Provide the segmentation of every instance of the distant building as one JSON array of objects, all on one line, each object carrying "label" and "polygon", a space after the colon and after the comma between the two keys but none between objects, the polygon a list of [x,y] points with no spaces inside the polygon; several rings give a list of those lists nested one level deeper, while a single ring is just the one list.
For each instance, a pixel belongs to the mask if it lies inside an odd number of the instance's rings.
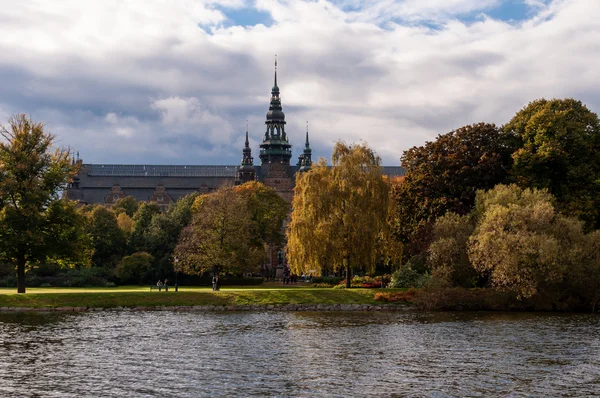
[{"label": "distant building", "polygon": [[[164,209],[183,196],[195,192],[209,193],[225,185],[232,185],[257,180],[273,188],[288,201],[292,200],[296,173],[310,170],[312,163],[310,143],[307,129],[304,149],[295,166],[290,165],[292,150],[285,127],[286,123],[277,82],[277,63],[275,63],[274,84],[272,88],[270,104],[265,123],[266,129],[260,148],[260,166],[255,166],[249,144],[247,127],[244,147],[242,151],[242,160],[240,165],[223,166],[219,165],[136,165],[110,164],[87,164],[78,159],[82,168],[69,185],[65,195],[69,198],[88,204],[100,204],[111,205],[121,198],[132,195],[137,201],[153,201]],[[383,167],[384,173],[391,177],[403,176],[403,169],[399,167]]]}]

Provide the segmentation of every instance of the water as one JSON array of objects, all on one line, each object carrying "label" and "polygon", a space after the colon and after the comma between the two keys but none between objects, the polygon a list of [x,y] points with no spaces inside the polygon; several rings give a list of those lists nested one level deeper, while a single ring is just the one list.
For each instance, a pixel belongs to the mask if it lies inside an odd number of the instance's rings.
[{"label": "water", "polygon": [[509,397],[532,396],[600,396],[600,317],[582,314],[565,315],[496,313],[312,313],[262,312],[253,313],[107,312],[71,314],[0,314],[0,396],[5,397],[200,397],[271,396],[294,397],[316,396],[337,397],[401,397],[494,396]]}]

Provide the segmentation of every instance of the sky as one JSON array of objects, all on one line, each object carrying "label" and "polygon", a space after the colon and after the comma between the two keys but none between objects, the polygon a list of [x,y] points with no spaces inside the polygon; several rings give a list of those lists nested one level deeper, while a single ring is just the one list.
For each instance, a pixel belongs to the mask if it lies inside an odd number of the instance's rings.
[{"label": "sky", "polygon": [[389,166],[399,165],[403,151],[465,125],[481,122],[503,124],[529,102],[536,99],[573,97],[584,102],[593,112],[600,112],[600,0],[283,0],[114,0],[92,1],[70,0],[0,0],[0,121],[4,124],[12,114],[26,113],[57,136],[57,144],[79,152],[84,163],[163,164],[239,164],[247,120],[255,164],[259,164],[258,148],[265,131],[264,122],[272,88],[275,53],[278,60],[278,82],[295,160],[302,151],[307,123],[314,157],[330,157],[335,141],[367,142]]}]

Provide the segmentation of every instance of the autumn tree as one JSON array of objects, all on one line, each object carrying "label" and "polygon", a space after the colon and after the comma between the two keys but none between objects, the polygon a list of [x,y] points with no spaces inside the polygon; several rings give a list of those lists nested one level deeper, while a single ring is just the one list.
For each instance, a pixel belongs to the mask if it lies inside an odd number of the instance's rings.
[{"label": "autumn tree", "polygon": [[428,261],[432,271],[432,276],[443,286],[453,286],[472,287],[474,286],[478,276],[468,257],[467,250],[469,239],[474,229],[473,217],[470,215],[460,216],[455,213],[450,212],[445,215],[437,219],[433,227],[433,240],[428,250]]},{"label": "autumn tree", "polygon": [[479,193],[474,215],[480,219],[468,245],[469,259],[477,272],[489,274],[493,286],[515,291],[520,297],[529,298],[541,291],[551,291],[553,285],[561,285],[565,288],[564,282],[567,274],[581,265],[587,245],[581,223],[575,219],[566,217],[557,213],[553,205],[554,199],[546,190],[528,189],[521,189],[515,185],[508,186],[499,185],[492,190]]},{"label": "autumn tree", "polygon": [[293,271],[300,274],[316,270],[320,271],[329,263],[336,269],[346,269],[346,286],[350,287],[351,272],[353,268],[361,267],[371,271],[379,256],[378,241],[386,227],[386,217],[388,213],[389,183],[383,178],[379,157],[365,144],[348,145],[342,142],[337,142],[332,157],[333,167],[328,168],[324,160],[319,161],[312,170],[298,176],[295,187],[291,218],[287,233],[288,240],[287,251],[289,262]]},{"label": "autumn tree", "polygon": [[10,118],[8,127],[0,126],[0,134],[4,140],[0,145],[0,260],[17,265],[18,293],[25,293],[25,276],[26,268],[51,258],[81,262],[87,261],[84,257],[88,250],[82,246],[85,242],[83,230],[84,220],[82,215],[76,211],[75,204],[59,198],[59,193],[66,188],[67,181],[77,172],[77,165],[72,164],[69,149],[52,149],[55,136],[45,131],[44,126],[23,115],[18,115]]},{"label": "autumn tree", "polygon": [[[405,176],[400,184],[395,184],[393,193],[397,206],[397,215],[395,221],[395,233],[402,242],[417,242],[423,239],[425,248],[429,242],[423,236],[428,224],[449,211],[461,215],[469,213],[473,207],[477,190],[482,189],[489,189],[506,180],[512,163],[511,155],[515,147],[515,140],[493,124],[480,123],[463,127],[445,134],[440,135],[433,141],[419,147],[414,147],[406,151],[401,158],[402,165],[405,169]],[[424,249],[420,246],[417,251]]]},{"label": "autumn tree", "polygon": [[250,264],[250,260],[256,257],[256,251],[252,251],[250,234],[251,224],[250,215],[246,200],[235,192],[233,188],[228,187],[211,194],[202,195],[196,198],[193,207],[193,217],[190,225],[183,230],[174,254],[178,257],[177,270],[190,274],[201,274],[211,271],[215,273],[227,272],[238,273],[244,270]]},{"label": "autumn tree", "polygon": [[514,162],[512,173],[514,181],[523,188],[547,189],[557,200],[557,209],[565,214],[579,217],[591,228],[600,228],[600,122],[597,115],[579,101],[572,99],[541,99],[532,102],[516,114],[504,128],[508,134],[519,140],[519,149],[513,154]]}]

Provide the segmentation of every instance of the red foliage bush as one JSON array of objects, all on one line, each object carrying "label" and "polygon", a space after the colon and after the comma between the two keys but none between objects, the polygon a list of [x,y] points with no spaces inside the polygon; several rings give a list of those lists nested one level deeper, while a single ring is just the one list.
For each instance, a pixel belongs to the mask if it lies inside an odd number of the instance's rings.
[{"label": "red foliage bush", "polygon": [[379,292],[374,295],[374,300],[392,303],[397,302],[412,302],[414,299],[417,292],[415,289],[411,288],[405,291],[393,292]]}]

